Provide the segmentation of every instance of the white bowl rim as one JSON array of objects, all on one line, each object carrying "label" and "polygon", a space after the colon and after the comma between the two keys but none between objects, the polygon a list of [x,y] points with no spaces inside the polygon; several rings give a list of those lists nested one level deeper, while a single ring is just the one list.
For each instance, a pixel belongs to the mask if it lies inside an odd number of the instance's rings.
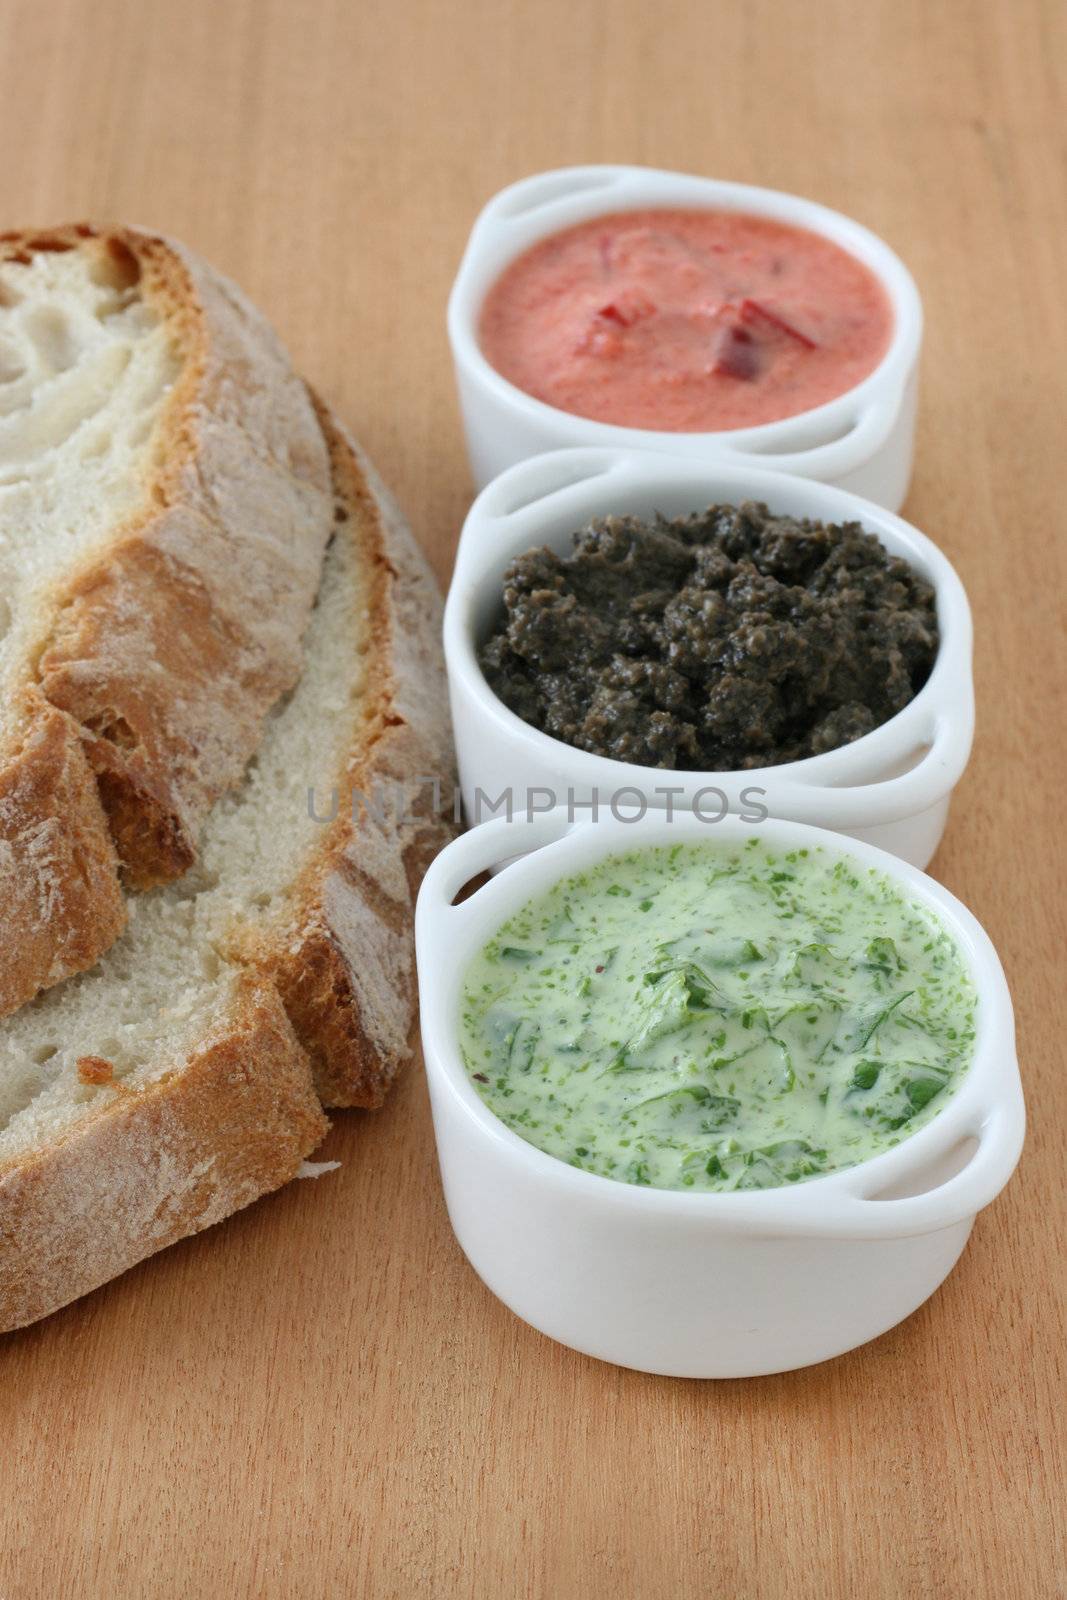
[{"label": "white bowl rim", "polygon": [[[789,450],[789,435],[803,428],[834,429],[856,419],[872,401],[897,407],[920,350],[923,327],[922,301],[913,276],[885,240],[856,220],[821,203],[784,191],[670,170],[619,164],[589,164],[538,172],[505,187],[491,198],[475,221],[448,301],[447,324],[455,362],[501,400],[543,423],[550,419],[571,429],[574,443],[671,450],[682,438],[691,449],[723,443],[741,450]],[[684,209],[732,209],[779,220],[821,234],[857,256],[875,273],[890,299],[894,316],[893,334],[884,356],[864,379],[820,406],[756,426],[708,431],[671,431],[635,428],[570,413],[530,395],[501,374],[484,355],[478,339],[478,323],[485,295],[509,263],[538,241],[592,216],[673,203]],[[527,219],[536,211],[544,225],[531,235],[526,227],[516,231],[517,245],[497,261],[489,284],[482,285],[483,260],[506,225]],[[616,200],[600,207],[591,202],[598,193]]]},{"label": "white bowl rim", "polygon": [[[545,762],[564,767],[578,779],[620,789],[636,785],[648,790],[674,781],[690,787],[743,783],[758,787],[762,778],[829,787],[872,765],[906,757],[935,727],[939,715],[951,712],[955,719],[953,783],[958,780],[968,757],[973,734],[972,623],[966,592],[954,566],[932,540],[894,513],[846,490],[790,474],[650,452],[569,448],[529,458],[500,473],[476,498],[464,523],[444,613],[444,645],[447,671],[509,742],[522,741]],[[494,603],[501,604],[499,543],[502,518],[492,508],[518,496],[521,510],[506,517],[530,532],[529,548],[537,548],[537,508],[551,499],[551,515],[573,514],[576,529],[598,513],[595,505],[604,492],[654,494],[661,485],[663,493],[692,487],[696,511],[702,495],[729,500],[785,500],[791,493],[825,506],[820,521],[856,521],[881,539],[886,532],[935,588],[940,644],[931,674],[916,696],[894,716],[852,743],[796,761],[742,769],[689,769],[649,767],[581,750],[523,721],[490,687],[478,663],[473,613],[492,585]],[[557,470],[564,483],[529,502],[523,498],[530,485]],[[869,784],[872,801],[881,785]]]},{"label": "white bowl rim", "polygon": [[[1011,1176],[1022,1148],[1025,1114],[1015,1052],[1014,1017],[1004,972],[990,939],[968,909],[938,882],[885,851],[802,823],[773,818],[752,826],[731,815],[711,827],[681,813],[669,822],[650,813],[637,822],[571,822],[564,807],[552,812],[484,823],[447,846],[431,864],[420,892],[416,916],[422,1025],[427,1073],[499,1154],[539,1182],[551,1184],[578,1203],[623,1208],[637,1220],[701,1221],[720,1230],[758,1235],[857,1238],[905,1237],[931,1232],[970,1217],[993,1199]],[[953,935],[974,981],[978,999],[974,1056],[948,1103],[928,1123],[896,1145],[864,1161],[797,1184],[753,1191],[703,1192],[636,1186],[579,1169],[529,1143],[507,1127],[479,1096],[460,1058],[458,1014],[462,978],[473,953],[528,899],[610,853],[670,842],[738,842],[754,835],[780,847],[815,847],[875,867],[929,907]],[[968,1138],[978,1143],[959,1172],[925,1191],[895,1199],[879,1194],[927,1167]],[[451,904],[458,890],[487,867],[506,860],[509,864],[464,903]]]}]

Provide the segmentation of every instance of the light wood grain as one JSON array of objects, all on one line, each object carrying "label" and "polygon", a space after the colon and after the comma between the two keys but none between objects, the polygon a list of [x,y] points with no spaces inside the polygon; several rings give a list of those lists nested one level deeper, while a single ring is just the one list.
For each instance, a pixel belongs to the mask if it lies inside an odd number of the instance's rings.
[{"label": "light wood grain", "polygon": [[957,561],[976,609],[979,740],[934,871],[981,917],[1002,952],[1016,998],[1031,1129],[1024,1161],[943,1290],[906,1324],[855,1355],[790,1377],[716,1384],[660,1380],[603,1366],[554,1346],[513,1319],[471,1275],[450,1235],[437,1182],[424,1086],[413,1073],[382,1114],[341,1116],[325,1150],[341,1172],[283,1193],[0,1346],[0,1596],[368,1596],[645,1600],[961,1596],[1024,1600],[1066,1595],[1065,1464],[1063,893],[1067,295],[1067,10],[1060,1],[636,0],[229,0],[8,0],[0,6],[3,215],[10,225],[88,215],[137,219],[181,235],[245,285],[280,327],[301,367],[363,438],[408,510],[444,581],[469,493],[443,331],[443,303],[472,215],[496,187],[532,170],[576,160],[634,160],[791,188],[853,213],[890,239],[915,269],[929,314],[919,453],[908,513]]}]

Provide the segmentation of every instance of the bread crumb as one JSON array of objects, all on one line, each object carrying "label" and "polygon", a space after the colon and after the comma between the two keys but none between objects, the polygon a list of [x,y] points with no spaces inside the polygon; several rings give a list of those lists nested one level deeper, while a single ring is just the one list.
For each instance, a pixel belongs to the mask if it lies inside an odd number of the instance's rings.
[{"label": "bread crumb", "polygon": [[341,1164],[339,1161],[311,1162],[303,1160],[296,1174],[296,1179],[314,1179],[340,1168]]}]

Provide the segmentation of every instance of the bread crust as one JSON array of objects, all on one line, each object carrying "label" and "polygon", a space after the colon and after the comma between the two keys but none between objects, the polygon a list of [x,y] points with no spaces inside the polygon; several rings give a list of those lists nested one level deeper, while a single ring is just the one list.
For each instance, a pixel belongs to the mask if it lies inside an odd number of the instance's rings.
[{"label": "bread crust", "polygon": [[[412,928],[415,893],[428,860],[453,832],[450,814],[438,815],[422,801],[409,820],[389,803],[375,810],[376,792],[436,777],[450,802],[453,759],[440,637],[441,602],[435,583],[391,499],[340,427],[322,410],[343,537],[356,540],[369,622],[364,677],[367,686],[349,745],[337,753],[338,810],[288,895],[288,910],[267,924],[234,928],[223,952],[239,971],[234,1005],[194,1054],[142,1092],[128,1089],[97,1056],[81,1058],[78,1073],[96,1105],[65,1137],[0,1169],[0,1332],[42,1317],[176,1240],[210,1225],[293,1177],[329,1126],[319,1104],[377,1106],[411,1050],[416,998]],[[352,810],[352,793],[368,796],[373,805]]]},{"label": "bread crust", "polygon": [[352,748],[338,754],[338,810],[290,895],[287,912],[267,934],[258,933],[247,954],[278,989],[298,1037],[310,1057],[320,1098],[327,1107],[377,1107],[412,1051],[417,1002],[413,933],[415,897],[427,864],[456,830],[452,815],[455,766],[441,637],[442,603],[436,583],[390,494],[336,419],[318,401],[320,421],[330,447],[335,493],[361,550],[370,602],[367,684],[362,721]]},{"label": "bread crust", "polygon": [[121,1083],[95,1090],[99,1105],[59,1141],[0,1170],[0,1331],[9,1331],[51,1313],[182,1237],[197,1233],[291,1179],[327,1131],[328,1123],[315,1094],[306,1057],[296,1040],[276,992],[247,975],[239,981],[231,1013],[188,1061],[140,1092]]},{"label": "bread crust", "polygon": [[115,852],[93,778],[71,720],[35,696],[25,713],[26,735],[0,769],[0,899],[4,931],[0,944],[0,1016],[7,1015],[43,986],[92,965],[103,946],[116,940],[126,923],[125,901],[119,887]]},{"label": "bread crust", "polygon": [[[101,805],[127,888],[143,889],[172,880],[196,860],[198,829],[214,801],[238,780],[258,744],[265,715],[300,674],[301,639],[315,596],[332,521],[328,454],[313,407],[269,326],[238,290],[181,245],[136,228],[83,225],[0,234],[0,260],[28,261],[35,251],[91,250],[130,282],[167,325],[181,364],[155,435],[160,465],[145,485],[142,506],[49,595],[50,620],[25,666],[25,719],[17,744],[35,746],[38,720],[48,724],[61,711],[80,743],[88,781],[69,785],[80,797],[69,821],[68,883],[61,892],[71,925],[51,940],[28,940],[28,929],[40,921],[40,907],[23,909],[0,938],[0,1016],[8,1013],[50,984],[93,963],[120,932],[118,878],[106,887],[100,828]],[[7,838],[10,875],[33,873],[16,858],[26,830]],[[20,753],[0,750],[0,786],[10,781]],[[78,894],[78,878],[93,877],[102,898]]]}]

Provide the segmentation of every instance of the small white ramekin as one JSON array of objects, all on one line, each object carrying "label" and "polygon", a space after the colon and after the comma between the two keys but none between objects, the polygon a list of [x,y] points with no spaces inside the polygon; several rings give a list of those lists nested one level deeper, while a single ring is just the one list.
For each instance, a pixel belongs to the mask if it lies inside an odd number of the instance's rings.
[{"label": "small white ramekin", "polygon": [[[733,817],[708,830],[691,816],[571,825],[563,811],[530,819],[499,820],[462,836],[435,859],[422,885],[416,919],[422,1033],[441,1173],[452,1227],[475,1271],[501,1300],[534,1328],[579,1351],[625,1366],[678,1377],[742,1377],[798,1368],[843,1353],[896,1325],[930,1296],[957,1262],[978,1211],[997,1196],[1016,1166],[1023,1139],[1024,1110],[1015,1051],[1013,1013],[1002,969],[990,941],[968,910],[936,883],[890,855],[799,824],[770,821],[752,828]],[[856,1166],[790,1187],[711,1195],[636,1187],[575,1169],[518,1137],[486,1106],[467,1077],[458,1045],[463,976],[474,953],[532,896],[609,854],[630,848],[701,839],[734,843],[753,834],[782,849],[817,845],[883,871],[935,912],[958,941],[979,994],[975,1058],[942,1112],[899,1146]],[[455,895],[476,875],[509,858],[511,863],[459,905]]]},{"label": "small white ramekin", "polygon": [[[461,784],[468,823],[481,821],[503,793],[517,810],[572,803],[586,811],[595,792],[603,810],[616,795],[622,808],[636,807],[635,789],[651,808],[690,808],[715,816],[725,794],[731,810],[752,815],[752,804],[765,805],[772,815],[816,824],[876,844],[921,867],[929,862],[945,829],[951,791],[965,768],[973,738],[972,628],[966,594],[952,566],[931,541],[895,515],[836,488],[778,473],[626,451],[565,450],[524,462],[498,477],[476,500],[463,529],[445,612],[445,650]],[[831,522],[856,520],[926,577],[935,587],[941,646],[931,676],[912,702],[889,721],[848,746],[796,762],[735,772],[684,772],[632,765],[578,750],[532,727],[507,708],[489,687],[478,663],[477,652],[502,609],[503,575],[514,557],[535,546],[570,551],[570,535],[591,518],[611,514],[675,516],[748,499],[766,502],[772,511]]]},{"label": "small white ramekin", "polygon": [[[800,197],[768,189],[631,166],[596,165],[549,171],[515,183],[494,196],[476,220],[449,300],[448,326],[472,472],[479,489],[506,468],[527,457],[561,447],[586,446],[663,450],[704,461],[775,468],[841,486],[895,510],[903,503],[911,473],[923,307],[913,279],[896,254],[875,234],[842,214]],[[660,432],[613,425],[577,416],[537,400],[506,380],[484,357],[478,339],[479,317],[487,293],[510,261],[546,236],[599,215],[658,207],[738,211],[774,219],[824,235],[863,261],[881,281],[893,303],[894,331],[890,347],[876,369],[858,385],[825,405],[784,420],[751,428],[705,433]]]}]

